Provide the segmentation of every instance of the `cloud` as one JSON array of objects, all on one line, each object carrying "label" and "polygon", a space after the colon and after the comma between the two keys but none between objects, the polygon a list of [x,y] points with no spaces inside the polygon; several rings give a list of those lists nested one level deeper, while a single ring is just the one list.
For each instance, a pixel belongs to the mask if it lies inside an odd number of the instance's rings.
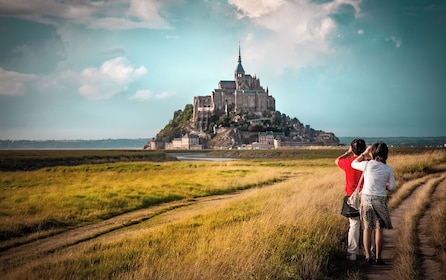
[{"label": "cloud", "polygon": [[162,92],[160,93],[155,95],[155,98],[158,99],[164,99],[169,97],[175,95],[174,93],[166,92]]},{"label": "cloud", "polygon": [[143,66],[135,67],[125,58],[119,57],[107,61],[102,64],[100,68],[96,68],[90,67],[83,70],[79,75],[79,80],[81,84],[78,90],[79,94],[93,100],[107,99],[123,91],[127,90],[129,84],[147,73],[147,69]]},{"label": "cloud", "polygon": [[158,99],[164,99],[174,95],[173,93],[166,92],[162,92],[158,94],[154,94],[151,90],[139,90],[135,92],[129,99],[134,100],[139,100],[143,101],[148,100],[153,98]]},{"label": "cloud", "polygon": [[255,67],[260,70],[270,69],[277,74],[288,67],[294,69],[309,65],[313,61],[317,61],[321,55],[335,51],[330,40],[337,36],[336,32],[338,27],[333,15],[347,6],[354,11],[354,17],[360,17],[359,0],[339,0],[323,3],[317,3],[308,0],[282,1],[264,0],[259,3],[246,0],[230,0],[229,3],[237,8],[237,12],[241,18],[250,21],[249,32],[242,43],[249,52],[245,56],[245,60],[256,61]]},{"label": "cloud", "polygon": [[402,40],[394,36],[390,36],[392,37],[387,37],[384,39],[388,42],[392,42],[395,46],[396,48],[400,48],[402,44]]},{"label": "cloud", "polygon": [[16,96],[24,93],[26,83],[36,78],[36,75],[30,74],[24,74],[12,71],[7,71],[0,67],[0,95]]},{"label": "cloud", "polygon": [[152,98],[154,94],[149,90],[139,90],[135,92],[129,99],[134,100],[142,100],[142,101],[151,99]]},{"label": "cloud", "polygon": [[229,0],[228,3],[237,7],[239,13],[239,17],[258,18],[275,11],[284,3],[284,0],[259,0],[255,1],[247,0]]},{"label": "cloud", "polygon": [[100,29],[122,30],[138,28],[155,29],[167,29],[171,28],[170,24],[160,16],[161,1],[155,0],[134,0],[112,1],[85,1],[69,0],[65,1],[51,0],[17,0],[13,1],[7,0],[0,0],[0,16],[15,17],[46,24],[56,25],[61,20],[73,23],[86,25],[91,28]]}]

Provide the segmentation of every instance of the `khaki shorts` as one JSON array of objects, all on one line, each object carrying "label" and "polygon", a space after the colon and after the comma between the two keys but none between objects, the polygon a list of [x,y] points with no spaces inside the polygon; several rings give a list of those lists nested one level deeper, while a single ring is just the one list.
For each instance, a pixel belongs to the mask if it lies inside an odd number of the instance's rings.
[{"label": "khaki shorts", "polygon": [[[388,228],[392,228],[386,202],[387,198],[382,196],[362,195],[361,198],[361,217],[363,229],[375,229]],[[381,217],[378,213],[384,213],[386,217]],[[387,223],[390,224],[390,227],[387,225],[385,219],[388,219]]]}]

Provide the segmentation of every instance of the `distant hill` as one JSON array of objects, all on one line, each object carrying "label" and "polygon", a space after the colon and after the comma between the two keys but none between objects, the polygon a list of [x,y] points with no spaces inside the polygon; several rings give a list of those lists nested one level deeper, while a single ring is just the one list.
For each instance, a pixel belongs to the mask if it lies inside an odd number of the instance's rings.
[{"label": "distant hill", "polygon": [[[446,137],[361,137],[366,141],[367,145],[371,145],[377,141],[381,141],[385,142],[388,146],[408,146],[423,147],[427,146],[432,147],[445,147],[446,143]],[[338,137],[341,144],[348,146],[355,137]]]},{"label": "distant hill", "polygon": [[24,149],[22,150],[45,149],[142,149],[147,143],[151,139],[145,138],[141,138],[137,139],[114,139],[92,140],[44,140],[40,141],[26,140],[0,140],[0,150],[17,150]]},{"label": "distant hill", "polygon": [[[143,148],[151,139],[147,138],[141,138],[137,139],[114,139],[92,140],[44,140],[40,141],[26,140],[0,140],[0,150],[17,150],[50,149],[122,149],[134,149],[138,150]],[[367,137],[363,137],[369,146],[379,140],[385,142],[391,146],[417,146],[422,147],[426,146],[433,147],[443,147],[446,143],[446,137]],[[347,147],[355,137],[338,137],[341,145],[346,145]]]}]

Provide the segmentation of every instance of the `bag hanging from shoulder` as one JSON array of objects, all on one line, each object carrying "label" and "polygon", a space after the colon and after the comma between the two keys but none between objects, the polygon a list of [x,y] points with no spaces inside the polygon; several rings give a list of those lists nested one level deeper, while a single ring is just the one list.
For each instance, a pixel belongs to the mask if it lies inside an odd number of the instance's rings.
[{"label": "bag hanging from shoulder", "polygon": [[362,173],[361,177],[355,190],[352,194],[347,200],[347,204],[353,208],[357,210],[359,210],[361,202],[361,200],[360,202],[361,194],[359,190],[360,188],[361,182],[363,181],[365,170],[366,172],[367,165],[366,163],[366,167]]},{"label": "bag hanging from shoulder", "polygon": [[341,211],[341,215],[342,215],[348,218],[354,217],[358,217],[360,215],[358,210],[353,208],[349,205],[348,206],[347,201],[349,197],[350,196],[345,196],[343,200],[342,208]]},{"label": "bag hanging from shoulder", "polygon": [[348,196],[347,203],[348,205],[353,208],[357,210],[359,210],[361,201],[360,200],[360,192],[356,190],[360,187],[357,187],[357,188],[349,198]]}]

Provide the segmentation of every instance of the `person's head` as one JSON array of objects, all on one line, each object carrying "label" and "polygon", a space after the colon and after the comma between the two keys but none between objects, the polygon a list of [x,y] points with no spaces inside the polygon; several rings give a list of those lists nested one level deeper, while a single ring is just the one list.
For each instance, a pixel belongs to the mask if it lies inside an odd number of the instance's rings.
[{"label": "person's head", "polygon": [[386,163],[386,162],[388,155],[388,149],[387,145],[383,142],[380,141],[372,145],[371,151],[372,153],[372,158],[377,161],[384,163]]},{"label": "person's head", "polygon": [[356,155],[359,155],[365,151],[366,147],[366,143],[363,139],[359,138],[355,138],[351,143],[352,152]]}]

